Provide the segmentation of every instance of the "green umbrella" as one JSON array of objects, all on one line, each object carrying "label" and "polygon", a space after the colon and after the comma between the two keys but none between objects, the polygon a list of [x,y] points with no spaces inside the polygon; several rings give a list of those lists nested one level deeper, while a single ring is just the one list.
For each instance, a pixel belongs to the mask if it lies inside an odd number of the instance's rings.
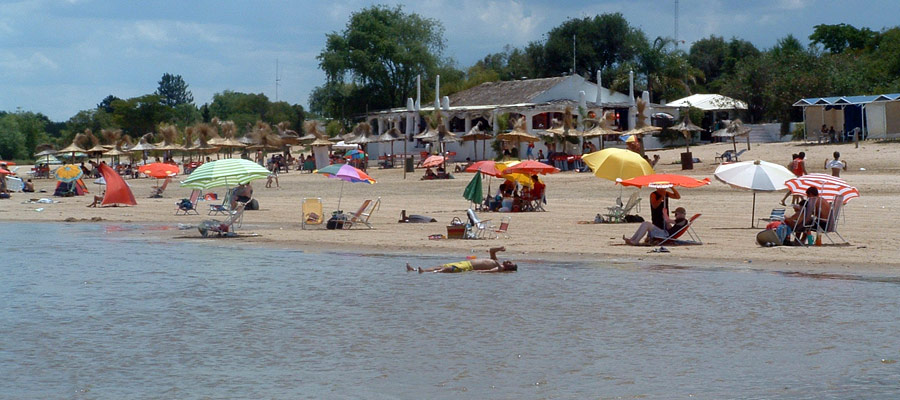
[{"label": "green umbrella", "polygon": [[481,204],[483,197],[482,184],[482,180],[481,173],[476,173],[473,178],[464,190],[463,197],[467,199],[476,204]]},{"label": "green umbrella", "polygon": [[234,186],[247,183],[253,180],[267,178],[271,173],[269,170],[249,160],[237,158],[223,159],[205,163],[193,171],[187,179],[181,182],[183,187],[199,189],[207,189],[222,186]]}]

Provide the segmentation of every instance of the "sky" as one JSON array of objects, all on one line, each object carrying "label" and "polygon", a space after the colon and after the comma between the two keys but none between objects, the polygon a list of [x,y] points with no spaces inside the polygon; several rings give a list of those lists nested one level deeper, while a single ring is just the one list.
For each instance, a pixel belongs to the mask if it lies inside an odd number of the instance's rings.
[{"label": "sky", "polygon": [[[271,99],[307,106],[309,93],[326,80],[315,59],[324,47],[326,34],[345,30],[351,13],[376,4],[403,5],[405,11],[441,21],[447,46],[443,55],[452,57],[463,70],[487,54],[502,51],[505,45],[519,47],[544,39],[546,32],[568,19],[618,12],[650,38],[675,36],[675,0],[564,1],[550,0],[420,0],[415,2],[373,1],[161,0],[0,0],[0,110],[40,112],[55,121],[65,121],[80,111],[93,108],[108,95],[130,98],[154,92],[163,73],[182,75],[198,106],[212,101],[213,94],[228,90],[249,93],[263,93]],[[713,35],[748,40],[761,49],[771,48],[777,40],[791,33],[805,44],[815,25],[844,23],[876,30],[899,25],[900,0],[679,0],[678,38],[686,51],[694,41]],[[276,94],[276,63],[278,82]]]}]

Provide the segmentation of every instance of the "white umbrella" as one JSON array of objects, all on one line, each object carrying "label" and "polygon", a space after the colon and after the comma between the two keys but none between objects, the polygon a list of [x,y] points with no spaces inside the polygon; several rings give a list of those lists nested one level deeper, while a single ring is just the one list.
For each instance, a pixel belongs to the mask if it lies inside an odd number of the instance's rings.
[{"label": "white umbrella", "polygon": [[733,187],[753,191],[753,209],[751,219],[751,227],[755,227],[755,199],[757,191],[764,191],[768,192],[788,189],[784,182],[795,177],[793,173],[782,165],[764,161],[756,160],[721,165],[715,170],[714,174],[715,178]]}]

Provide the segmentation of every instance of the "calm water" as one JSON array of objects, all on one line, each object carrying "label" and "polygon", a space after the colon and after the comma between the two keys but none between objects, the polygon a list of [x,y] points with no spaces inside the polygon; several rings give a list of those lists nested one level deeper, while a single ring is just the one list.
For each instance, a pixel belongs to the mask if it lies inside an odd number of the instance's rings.
[{"label": "calm water", "polygon": [[454,398],[580,398],[719,399],[723,398],[798,399],[898,398],[900,391],[900,323],[900,283],[892,279],[824,279],[771,273],[618,265],[561,264],[521,261],[518,274],[406,274],[403,263],[432,265],[453,259],[303,252],[290,250],[240,249],[240,242],[228,240],[146,242],[132,226],[81,224],[4,224],[0,224],[0,242],[5,244],[0,275],[0,399],[279,398]]}]

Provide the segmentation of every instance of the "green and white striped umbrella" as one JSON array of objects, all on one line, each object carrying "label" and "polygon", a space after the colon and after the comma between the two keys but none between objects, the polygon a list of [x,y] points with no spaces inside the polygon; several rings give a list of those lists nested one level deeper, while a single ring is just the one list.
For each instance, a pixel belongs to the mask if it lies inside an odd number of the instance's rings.
[{"label": "green and white striped umbrella", "polygon": [[201,189],[207,189],[222,186],[234,186],[246,183],[254,180],[267,178],[271,173],[269,170],[249,160],[237,158],[231,158],[214,161],[204,164],[194,170],[186,180],[182,181],[182,187]]}]

